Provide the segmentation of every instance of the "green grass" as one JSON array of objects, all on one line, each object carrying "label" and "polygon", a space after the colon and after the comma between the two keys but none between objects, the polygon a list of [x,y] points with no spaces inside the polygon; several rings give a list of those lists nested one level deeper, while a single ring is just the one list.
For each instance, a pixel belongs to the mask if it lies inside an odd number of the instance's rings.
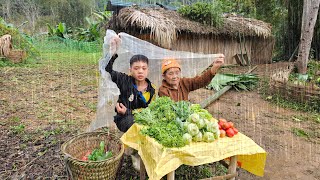
[{"label": "green grass", "polygon": [[299,137],[308,138],[310,137],[309,133],[301,129],[297,128],[292,128],[291,130],[293,134]]},{"label": "green grass", "polygon": [[40,38],[33,38],[31,42],[33,43],[32,45],[36,48],[39,53],[36,57],[34,56],[30,57],[23,62],[15,64],[10,62],[9,60],[4,58],[0,59],[0,67],[31,67],[29,68],[37,67],[49,64],[60,66],[67,67],[78,65],[97,65],[99,60],[102,55],[102,41],[92,42],[84,42],[72,40],[64,39],[57,37],[49,38],[44,37]]},{"label": "green grass", "polygon": [[70,39],[65,39],[58,37],[42,37],[40,38],[34,38],[33,42],[35,46],[40,52],[45,53],[49,53],[66,52],[75,51],[89,53],[96,53],[101,52],[103,43],[101,39],[101,41],[90,42],[86,42],[78,41]]},{"label": "green grass", "polygon": [[24,132],[25,130],[25,125],[24,124],[20,124],[17,126],[10,126],[10,131],[14,134],[20,134]]}]

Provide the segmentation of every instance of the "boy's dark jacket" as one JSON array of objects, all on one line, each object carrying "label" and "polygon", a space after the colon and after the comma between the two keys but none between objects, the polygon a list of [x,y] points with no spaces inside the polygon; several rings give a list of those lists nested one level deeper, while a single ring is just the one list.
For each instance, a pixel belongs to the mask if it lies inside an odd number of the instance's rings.
[{"label": "boy's dark jacket", "polygon": [[[144,103],[142,99],[140,98],[138,94],[138,90],[134,87],[135,81],[133,77],[128,75],[124,73],[118,72],[113,70],[113,64],[118,55],[116,54],[111,57],[111,58],[105,69],[106,71],[110,73],[112,81],[115,82],[120,90],[120,94],[119,97],[118,102],[123,104],[127,109],[126,115],[132,114],[132,110],[147,107],[150,102],[155,94],[155,90],[150,81],[147,78],[146,80],[148,84],[147,91],[150,92],[150,98],[148,102]],[[116,114],[119,115],[121,114]]]}]

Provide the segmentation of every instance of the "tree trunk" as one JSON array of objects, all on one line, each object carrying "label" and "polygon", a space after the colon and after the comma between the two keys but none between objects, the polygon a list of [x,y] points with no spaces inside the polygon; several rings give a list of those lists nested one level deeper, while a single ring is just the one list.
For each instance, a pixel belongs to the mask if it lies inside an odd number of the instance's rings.
[{"label": "tree trunk", "polygon": [[306,74],[307,72],[307,67],[309,56],[311,45],[312,40],[313,36],[314,28],[317,18],[319,8],[320,0],[304,0],[303,14],[302,21],[301,34],[299,48],[298,54],[298,58],[296,64],[296,65],[298,69],[298,73],[302,74]]},{"label": "tree trunk", "polygon": [[5,14],[4,18],[6,21],[11,18],[11,0],[6,0],[5,5],[4,7],[3,5]]}]

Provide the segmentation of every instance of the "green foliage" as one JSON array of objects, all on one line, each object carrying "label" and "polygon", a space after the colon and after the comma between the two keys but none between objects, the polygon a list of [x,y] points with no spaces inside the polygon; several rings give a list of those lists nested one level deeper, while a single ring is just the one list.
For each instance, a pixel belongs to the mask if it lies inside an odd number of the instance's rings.
[{"label": "green foliage", "polygon": [[48,32],[48,36],[56,36],[67,39],[69,36],[68,34],[72,33],[71,29],[69,29],[67,28],[65,23],[61,23],[61,21],[55,28],[51,27],[51,25],[47,23]]},{"label": "green foliage", "polygon": [[213,177],[212,169],[210,165],[208,164],[204,164],[206,165],[197,166],[191,167],[193,166],[182,165],[175,171],[175,175],[177,180],[194,179],[201,179]]},{"label": "green foliage", "polygon": [[244,74],[240,75],[232,74],[217,74],[212,80],[207,87],[209,89],[213,89],[216,91],[218,91],[225,87],[229,85],[234,87],[237,90],[246,90],[244,91],[252,90],[258,83],[259,79],[256,75],[252,74]]},{"label": "green foliage", "polygon": [[89,160],[94,161],[100,161],[105,160],[112,157],[112,152],[110,151],[105,152],[105,142],[103,141],[101,141],[99,147],[99,148],[93,150],[91,154],[88,157]]},{"label": "green foliage", "polygon": [[102,40],[100,41],[88,42],[84,42],[71,39],[66,39],[55,36],[51,37],[42,37],[34,38],[34,43],[37,48],[43,53],[67,52],[72,51],[80,51],[88,53],[94,53],[101,52],[102,50]]},{"label": "green foliage", "polygon": [[293,134],[294,134],[299,137],[309,138],[309,134],[303,130],[298,128],[292,128],[291,130]]},{"label": "green foliage", "polygon": [[10,131],[14,134],[18,134],[23,133],[25,129],[25,125],[23,124],[21,124],[17,126],[10,126]]},{"label": "green foliage", "polygon": [[219,2],[223,12],[230,13],[235,13],[235,14],[247,17],[255,17],[256,15],[256,1],[252,0],[216,0]]},{"label": "green foliage", "polygon": [[192,20],[202,23],[206,25],[217,27],[221,26],[223,24],[222,11],[220,7],[220,2],[219,4],[216,0],[214,3],[208,3],[198,2],[193,4],[189,6],[182,6],[182,7],[178,9],[178,13]]},{"label": "green foliage", "polygon": [[295,73],[291,73],[289,77],[289,80],[295,83],[300,83],[305,84],[312,83],[318,85],[320,88],[320,82],[319,80],[320,76],[319,71],[320,73],[320,62],[314,60],[310,60],[307,66],[307,73],[304,79],[303,77],[302,79],[301,74],[297,73],[297,69],[295,67],[294,72]]},{"label": "green foliage", "polygon": [[156,123],[155,123],[151,126],[143,128],[141,131],[141,133],[149,136],[152,137],[165,147],[182,147],[186,145],[185,142],[182,137],[183,135],[183,131],[179,124],[178,125],[176,121],[165,122],[167,121],[160,121]]},{"label": "green foliage", "polygon": [[305,103],[298,102],[292,99],[286,99],[279,94],[274,94],[270,95],[269,90],[269,81],[267,80],[263,80],[261,84],[261,86],[259,90],[264,99],[281,107],[285,108],[289,108],[295,110],[303,111],[313,113],[320,113],[320,102],[319,98],[317,99],[311,99]]}]

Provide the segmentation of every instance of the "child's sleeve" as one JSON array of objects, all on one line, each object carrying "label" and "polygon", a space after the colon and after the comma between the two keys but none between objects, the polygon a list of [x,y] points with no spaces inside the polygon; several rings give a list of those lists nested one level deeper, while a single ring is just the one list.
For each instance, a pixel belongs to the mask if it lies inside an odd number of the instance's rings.
[{"label": "child's sleeve", "polygon": [[118,72],[113,70],[113,65],[115,60],[117,59],[118,55],[116,54],[114,54],[109,61],[106,67],[105,68],[106,71],[110,73],[112,81],[116,83],[118,86],[122,80],[123,82],[125,77],[126,79],[127,75],[124,73]]}]

